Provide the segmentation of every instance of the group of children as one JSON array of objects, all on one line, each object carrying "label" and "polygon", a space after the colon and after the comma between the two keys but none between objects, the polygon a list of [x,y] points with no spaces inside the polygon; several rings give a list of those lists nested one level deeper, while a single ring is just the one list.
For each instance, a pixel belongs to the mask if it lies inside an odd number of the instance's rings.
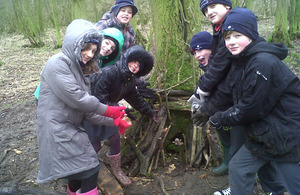
[{"label": "group of children", "polygon": [[[209,121],[212,126],[216,127],[223,149],[223,163],[211,171],[215,174],[223,174],[229,171],[230,187],[213,193],[216,195],[241,194],[253,194],[254,182],[257,175],[265,191],[274,194],[282,194],[286,189],[291,194],[300,194],[300,117],[300,111],[294,106],[300,103],[299,79],[281,62],[287,55],[288,50],[284,45],[268,43],[258,35],[256,16],[247,8],[232,8],[231,0],[200,0],[200,8],[205,17],[213,24],[213,35],[205,31],[201,31],[193,36],[190,43],[190,52],[199,63],[199,67],[205,72],[199,79],[198,87],[190,99],[193,122],[197,125],[202,125]],[[123,106],[118,106],[118,102],[123,98],[140,113],[150,116],[154,121],[158,120],[155,111],[143,98],[156,95],[140,78],[150,72],[154,63],[153,57],[139,45],[135,45],[135,33],[129,22],[138,11],[132,0],[117,0],[114,6],[95,25],[85,20],[74,20],[67,28],[61,52],[51,57],[47,62],[41,73],[41,82],[35,94],[38,100],[37,117],[37,131],[39,154],[39,171],[37,181],[42,183],[61,178],[68,179],[67,195],[96,195],[98,174],[100,167],[97,153],[101,148],[101,140],[110,139],[110,149],[107,155],[114,174],[122,185],[128,185],[132,182],[121,170],[121,147],[120,136],[132,123],[123,116],[126,112],[130,117],[130,110]]]},{"label": "group of children", "polygon": [[[212,126],[216,127],[220,140],[223,146],[224,160],[220,166],[213,169],[212,172],[218,174],[223,173],[228,169],[230,186],[226,189],[215,192],[214,195],[245,194],[253,194],[254,183],[257,175],[264,191],[273,194],[284,194],[285,189],[291,194],[300,194],[300,112],[296,106],[300,101],[299,79],[282,61],[288,55],[288,49],[282,44],[267,43],[258,33],[256,16],[247,8],[232,8],[231,0],[201,0],[200,7],[205,17],[211,21],[213,28],[213,35],[210,47],[205,46],[208,38],[207,32],[199,32],[191,39],[190,50],[199,63],[200,68],[208,66],[207,70],[199,79],[199,83],[194,95],[190,99],[192,103],[192,118],[194,123],[201,126],[208,121]],[[211,53],[207,64],[206,59],[207,48]],[[229,132],[227,126],[231,127]]]}]

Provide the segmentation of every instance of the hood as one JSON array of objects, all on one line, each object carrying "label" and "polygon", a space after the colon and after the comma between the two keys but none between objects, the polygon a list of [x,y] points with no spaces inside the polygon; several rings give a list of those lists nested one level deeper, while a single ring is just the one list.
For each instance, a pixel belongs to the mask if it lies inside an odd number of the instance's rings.
[{"label": "hood", "polygon": [[103,62],[102,66],[106,66],[114,64],[118,59],[120,56],[122,49],[124,41],[124,38],[122,33],[119,29],[115,28],[107,28],[102,31],[103,35],[106,36],[110,37],[116,40],[117,41],[119,46],[108,56],[106,57],[102,57],[102,62]]},{"label": "hood", "polygon": [[270,53],[277,56],[280,60],[284,60],[287,57],[288,53],[288,49],[284,44],[280,43],[269,43],[265,41],[266,40],[261,37],[259,37],[254,43],[253,41],[253,45],[251,48],[251,43],[249,49],[247,50],[245,54],[246,56],[250,56],[257,53],[264,52]]},{"label": "hood", "polygon": [[[81,59],[81,51],[84,44],[92,40],[96,40],[101,44],[103,37],[102,33],[90,22],[86,20],[82,19],[77,19],[73,21],[72,21],[70,25],[67,28],[65,35],[64,42],[63,40],[62,52],[71,59],[71,60],[76,62],[76,64],[80,64],[82,60]],[[96,52],[94,56],[94,58],[98,58],[100,47],[98,47]]]},{"label": "hood", "polygon": [[[152,70],[154,62],[154,59],[151,54],[150,54],[145,50],[144,50],[142,46],[138,45],[135,45],[126,50],[126,52],[121,55],[121,59],[117,62],[117,66],[121,69],[122,73],[125,78],[135,77],[139,77],[144,76],[150,72]],[[131,61],[137,61],[140,63],[140,67],[142,67],[138,73],[134,75],[135,74],[132,74],[128,67],[128,62],[130,62]]]}]

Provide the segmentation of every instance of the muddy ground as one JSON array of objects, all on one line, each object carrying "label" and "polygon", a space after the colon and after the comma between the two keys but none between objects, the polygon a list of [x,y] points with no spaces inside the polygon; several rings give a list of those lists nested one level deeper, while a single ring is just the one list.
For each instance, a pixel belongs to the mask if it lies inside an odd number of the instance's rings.
[{"label": "muddy ground", "polygon": [[[30,48],[28,40],[24,39],[22,35],[14,34],[1,34],[0,37],[0,141],[0,194],[42,194],[46,195],[51,194],[65,194],[66,186],[66,182],[62,180],[54,181],[47,184],[38,184],[35,182],[38,170],[38,155],[36,135],[36,108],[33,94],[35,89],[39,82],[39,74],[47,59],[51,56],[59,51],[59,49],[53,49],[55,37],[55,30],[49,29],[44,37],[47,37],[46,46],[41,48]],[[208,195],[212,194],[215,190],[228,186],[228,176],[214,176],[210,174],[209,169],[192,168],[182,163],[173,154],[169,154],[166,167],[162,167],[157,171],[152,172],[152,175],[148,177],[132,177],[133,183],[130,187],[123,188],[123,193],[128,195],[157,194],[195,194]],[[259,31],[264,30],[261,34],[265,37],[270,34],[274,21],[272,20],[260,21],[260,26]],[[300,41],[298,40],[293,42],[297,47],[293,50],[299,54]],[[263,194],[259,184],[255,188],[255,194]],[[300,68],[293,66],[292,69],[298,74]],[[299,64],[299,58],[297,62],[287,62],[287,64]]]}]

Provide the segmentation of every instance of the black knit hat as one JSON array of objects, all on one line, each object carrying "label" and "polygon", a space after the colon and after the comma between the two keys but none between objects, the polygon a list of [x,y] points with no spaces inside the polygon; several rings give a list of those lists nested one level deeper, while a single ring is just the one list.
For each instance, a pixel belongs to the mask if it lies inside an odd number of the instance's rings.
[{"label": "black knit hat", "polygon": [[209,32],[205,31],[201,31],[199,32],[193,36],[190,42],[190,50],[191,54],[195,54],[193,53],[197,50],[206,49],[211,49],[211,44],[212,36]]},{"label": "black knit hat", "polygon": [[201,0],[200,3],[200,8],[203,14],[205,15],[204,10],[208,5],[215,4],[221,4],[226,5],[231,7],[229,8],[232,8],[232,4],[231,0]]},{"label": "black knit hat", "polygon": [[115,15],[116,16],[117,16],[119,12],[122,7],[131,6],[132,8],[132,16],[134,16],[138,11],[137,7],[134,4],[134,0],[117,0],[114,6],[112,6],[111,10]]},{"label": "black knit hat", "polygon": [[246,8],[241,8],[237,7],[237,8],[232,9],[229,13],[223,25],[223,31],[235,31],[239,32],[253,40],[257,39],[259,35],[258,34],[257,20],[256,17],[252,11]]}]

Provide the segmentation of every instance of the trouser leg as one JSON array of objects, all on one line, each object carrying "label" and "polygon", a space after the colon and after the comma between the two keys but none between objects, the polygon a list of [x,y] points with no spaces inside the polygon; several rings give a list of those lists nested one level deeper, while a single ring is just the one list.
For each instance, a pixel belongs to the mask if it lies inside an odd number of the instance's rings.
[{"label": "trouser leg", "polygon": [[275,162],[276,169],[277,169],[279,173],[282,178],[284,184],[288,192],[292,195],[299,195],[300,193],[300,162],[296,163],[283,163]]},{"label": "trouser leg", "polygon": [[254,185],[255,181],[255,177],[256,173],[259,169],[261,167],[265,164],[269,162],[268,161],[254,157],[247,148],[246,148],[244,144],[235,155],[234,155],[229,163],[229,176],[231,191],[233,195],[238,195],[245,194],[249,195],[253,194]]},{"label": "trouser leg", "polygon": [[245,142],[245,138],[246,132],[245,127],[241,126],[233,126],[231,130],[230,131],[230,146],[228,159],[230,160],[237,152],[241,147],[244,143]]}]

